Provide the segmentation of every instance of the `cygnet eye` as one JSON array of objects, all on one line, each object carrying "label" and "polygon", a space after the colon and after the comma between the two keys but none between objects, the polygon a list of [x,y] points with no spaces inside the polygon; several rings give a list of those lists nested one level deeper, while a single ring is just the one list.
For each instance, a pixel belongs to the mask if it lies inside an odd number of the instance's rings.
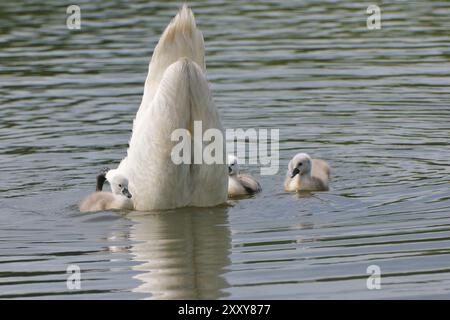
[{"label": "cygnet eye", "polygon": [[122,186],[122,184],[117,185],[119,186],[120,189]]},{"label": "cygnet eye", "polygon": [[299,166],[302,166],[302,163],[299,163]]}]

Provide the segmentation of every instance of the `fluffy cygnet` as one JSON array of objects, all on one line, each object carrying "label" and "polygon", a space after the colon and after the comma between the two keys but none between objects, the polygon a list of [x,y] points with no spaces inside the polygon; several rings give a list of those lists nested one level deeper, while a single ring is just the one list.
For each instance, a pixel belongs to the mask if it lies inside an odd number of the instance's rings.
[{"label": "fluffy cygnet", "polygon": [[[128,189],[128,180],[120,174],[114,174],[114,170],[110,170],[104,167],[97,177],[96,192],[93,193],[81,202],[79,207],[81,212],[88,212],[118,209],[126,209],[130,210],[133,209],[132,196]],[[109,181],[112,192],[108,192],[102,191],[103,185],[105,181]]]},{"label": "fluffy cygnet", "polygon": [[228,158],[229,182],[228,185],[228,196],[231,197],[246,195],[251,195],[261,191],[261,187],[258,181],[255,180],[252,176],[245,174],[239,173],[239,168],[237,158],[233,155],[229,155]]},{"label": "fluffy cygnet", "polygon": [[297,153],[289,163],[284,185],[285,191],[326,191],[329,189],[330,167],[324,160],[316,159],[312,159],[307,153]]}]

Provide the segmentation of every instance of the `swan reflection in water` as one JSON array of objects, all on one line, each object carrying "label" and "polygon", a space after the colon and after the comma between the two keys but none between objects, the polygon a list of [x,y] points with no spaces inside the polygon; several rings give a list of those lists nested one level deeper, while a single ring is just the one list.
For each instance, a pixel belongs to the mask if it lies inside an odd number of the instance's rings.
[{"label": "swan reflection in water", "polygon": [[228,226],[227,205],[213,208],[186,208],[153,213],[131,212],[126,216],[136,224],[131,227],[129,238],[133,243],[130,250],[134,260],[140,263],[132,269],[140,272],[135,278],[143,282],[133,290],[134,292],[148,293],[148,299],[217,299],[228,295],[223,289],[230,287],[223,276],[225,269],[230,263],[229,257],[230,249],[230,231]]}]

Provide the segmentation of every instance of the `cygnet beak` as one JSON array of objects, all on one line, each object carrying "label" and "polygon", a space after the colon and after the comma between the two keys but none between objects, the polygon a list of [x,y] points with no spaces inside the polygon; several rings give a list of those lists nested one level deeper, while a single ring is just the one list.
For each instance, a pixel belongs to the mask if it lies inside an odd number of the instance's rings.
[{"label": "cygnet beak", "polygon": [[128,198],[132,198],[132,196],[128,189],[129,188],[123,187],[121,191],[123,195],[127,197]]},{"label": "cygnet beak", "polygon": [[299,175],[300,170],[297,168],[295,168],[292,173],[291,178],[294,178],[298,173]]},{"label": "cygnet beak", "polygon": [[229,175],[231,173],[232,171],[232,170],[230,166],[228,166]]}]

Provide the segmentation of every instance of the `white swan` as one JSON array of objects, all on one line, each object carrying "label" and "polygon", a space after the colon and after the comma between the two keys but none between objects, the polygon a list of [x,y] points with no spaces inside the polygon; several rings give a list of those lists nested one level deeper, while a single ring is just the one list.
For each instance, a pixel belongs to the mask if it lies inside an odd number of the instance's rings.
[{"label": "white swan", "polygon": [[261,191],[261,187],[258,181],[255,180],[252,176],[245,174],[240,174],[237,158],[233,155],[229,155],[228,158],[229,177],[228,184],[228,196],[231,197],[254,194]]},{"label": "white swan", "polygon": [[165,30],[155,49],[150,63],[141,104],[133,124],[133,130],[126,157],[122,160],[117,169],[108,171],[108,181],[118,174],[129,180],[129,188],[133,198],[134,210],[145,210],[168,209],[187,206],[212,206],[224,203],[227,199],[227,168],[224,161],[220,164],[187,164],[175,165],[171,159],[171,150],[178,142],[171,142],[171,133],[176,129],[183,128],[192,131],[194,121],[202,121],[202,135],[207,129],[214,128],[224,132],[217,109],[213,103],[205,73],[203,34],[197,28],[192,11],[185,4]]},{"label": "white swan", "polygon": [[[132,196],[128,189],[128,180],[124,177],[120,175],[116,175],[108,180],[108,170],[110,169],[104,168],[97,177],[97,182],[96,191],[89,196],[80,203],[79,208],[81,212],[89,212],[105,210],[120,209],[133,209]],[[110,184],[112,192],[106,192],[102,191],[103,185],[107,179]]]},{"label": "white swan", "polygon": [[289,163],[284,185],[285,191],[325,191],[329,189],[330,167],[324,160],[316,159],[312,159],[307,153],[297,153]]}]

